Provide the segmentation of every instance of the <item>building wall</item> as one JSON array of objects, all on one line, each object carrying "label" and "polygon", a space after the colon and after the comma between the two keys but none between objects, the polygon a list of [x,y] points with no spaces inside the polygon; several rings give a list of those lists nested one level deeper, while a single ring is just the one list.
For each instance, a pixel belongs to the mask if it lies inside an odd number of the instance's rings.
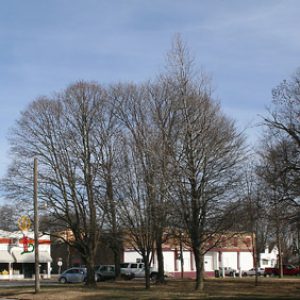
[{"label": "building wall", "polygon": [[265,250],[265,252],[260,254],[260,266],[264,268],[269,267],[275,267],[276,263],[277,263],[278,255],[278,251],[277,247],[274,247],[270,253],[268,246]]},{"label": "building wall", "polygon": [[248,252],[250,251],[246,252],[240,252],[240,269],[243,270],[248,270],[254,267],[253,257],[252,252]]},{"label": "building wall", "polygon": [[216,254],[212,252],[209,252],[205,254],[204,259],[204,267],[205,271],[213,271],[215,270],[217,266],[215,265],[215,261],[214,257]]},{"label": "building wall", "polygon": [[175,268],[176,267],[175,262],[175,252],[173,251],[164,251],[164,267],[167,272],[172,272],[176,271]]},{"label": "building wall", "polygon": [[[252,253],[248,251],[244,251],[240,252],[239,250],[229,252],[227,248],[225,252],[221,252],[219,248],[218,251],[210,251],[205,254],[204,259],[204,269],[207,276],[213,276],[215,270],[217,270],[221,267],[230,267],[237,270],[240,268],[242,270],[248,270],[253,267],[253,258]],[[172,276],[177,277],[181,277],[181,264],[178,249],[169,249],[163,251],[164,257],[164,264],[165,272]],[[185,277],[195,277],[195,263],[193,253],[189,250],[184,250],[183,253],[183,258],[184,262],[183,269]],[[133,250],[124,252],[124,262],[136,262],[136,259],[141,259],[141,255]],[[154,259],[153,267],[157,269],[157,259]]]},{"label": "building wall", "polygon": [[[190,251],[183,251],[184,271],[194,271],[195,269],[195,263],[194,258]],[[179,267],[180,265],[180,260],[179,262]]]},{"label": "building wall", "polygon": [[135,262],[138,260],[136,259],[141,259],[141,255],[135,251],[130,251],[126,252],[126,260],[124,256],[124,261],[127,262]]},{"label": "building wall", "polygon": [[238,262],[237,258],[238,258],[237,252],[233,252],[233,251],[231,252],[223,252],[222,255],[222,265],[219,267],[230,267],[237,270],[238,268]]},{"label": "building wall", "polygon": [[[208,236],[203,246],[210,250],[204,255],[204,268],[206,276],[211,276],[221,267],[230,267],[237,270],[248,270],[253,267],[253,262],[252,249],[254,248],[255,236],[250,233],[229,233],[215,233],[214,235]],[[191,244],[188,235],[181,233],[168,235],[166,232],[165,237],[165,241],[163,245],[164,263],[165,271],[171,275],[176,277],[181,276],[181,271],[180,248],[183,247],[183,269],[185,277],[195,277],[195,263],[194,256],[191,250]],[[134,254],[133,248],[130,242],[132,242],[129,235],[124,244],[124,261],[136,261],[136,258],[140,258],[139,254]],[[157,268],[156,260],[155,258],[153,266]]]},{"label": "building wall", "polygon": [[[75,247],[71,247],[64,243],[62,239],[56,237],[52,237],[51,244],[53,264],[52,266],[53,270],[53,273],[61,272],[73,266],[80,266],[86,264],[82,258],[79,252]],[[114,258],[113,253],[109,246],[108,238],[103,234],[100,238],[97,250],[95,261],[95,265],[99,265],[114,264]],[[62,233],[58,233],[55,235],[61,235],[65,237],[70,236],[69,242],[73,240],[72,234],[69,230],[69,234],[66,234],[66,231]],[[59,261],[63,262],[61,268],[58,267],[57,262]]]}]

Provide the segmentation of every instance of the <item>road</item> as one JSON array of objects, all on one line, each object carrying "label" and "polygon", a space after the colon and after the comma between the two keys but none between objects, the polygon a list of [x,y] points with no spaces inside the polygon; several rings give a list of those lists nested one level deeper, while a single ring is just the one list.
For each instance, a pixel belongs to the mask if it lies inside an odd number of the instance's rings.
[{"label": "road", "polygon": [[[0,288],[3,287],[18,287],[31,286],[35,286],[35,281],[33,280],[15,280],[7,281],[1,280],[0,283]],[[46,286],[51,286],[62,285],[57,281],[56,277],[55,279],[45,280],[41,280],[40,283],[41,287]]]}]

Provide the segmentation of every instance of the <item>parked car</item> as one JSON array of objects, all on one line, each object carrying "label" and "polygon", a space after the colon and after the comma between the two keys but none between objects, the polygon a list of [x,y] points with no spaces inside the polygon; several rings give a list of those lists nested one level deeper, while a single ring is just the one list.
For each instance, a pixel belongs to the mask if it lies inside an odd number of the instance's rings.
[{"label": "parked car", "polygon": [[121,263],[120,267],[121,269],[121,275],[132,279],[133,278],[135,277],[135,274],[139,272],[143,269],[144,265],[143,263],[138,263],[124,262],[126,263]]},{"label": "parked car", "polygon": [[[299,267],[296,267],[292,265],[283,265],[283,275],[296,275],[300,274],[300,270]],[[273,268],[265,268],[264,276],[270,276],[279,275],[280,271],[281,270],[277,267]]]},{"label": "parked car", "polygon": [[[134,278],[145,278],[145,267],[144,267],[140,269],[134,274]],[[150,279],[154,281],[156,281],[158,276],[158,272],[156,271],[151,267],[150,268]]]},{"label": "parked car", "polygon": [[116,275],[115,274],[115,266],[111,265],[102,265],[98,267],[95,272],[96,272],[96,275],[97,281],[102,281],[111,279],[115,279]]},{"label": "parked car", "polygon": [[86,268],[74,267],[71,268],[66,270],[58,277],[58,281],[61,283],[78,283],[83,282],[86,280],[86,276],[87,272],[86,273]]},{"label": "parked car", "polygon": [[245,276],[255,276],[256,274],[256,269],[257,271],[257,275],[259,276],[264,275],[265,269],[263,268],[258,267],[260,268],[251,268],[251,269],[247,271],[243,271],[242,275]]},{"label": "parked car", "polygon": [[220,267],[219,269],[221,276],[223,273],[222,274],[224,268],[224,272],[225,276],[231,276],[236,275],[236,277],[239,273],[238,271],[230,267]]},{"label": "parked car", "polygon": [[[144,263],[121,263],[121,275],[125,276],[129,279],[138,278],[144,278],[145,276],[145,268]],[[150,279],[155,280],[157,279],[158,272],[153,269],[154,268],[150,267]]]}]

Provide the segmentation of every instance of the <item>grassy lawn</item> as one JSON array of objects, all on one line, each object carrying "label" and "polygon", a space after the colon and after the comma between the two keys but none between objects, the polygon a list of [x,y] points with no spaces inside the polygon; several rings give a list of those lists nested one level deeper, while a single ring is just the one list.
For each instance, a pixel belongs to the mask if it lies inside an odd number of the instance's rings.
[{"label": "grassy lawn", "polygon": [[0,293],[0,297],[6,298],[27,300],[31,299],[40,300],[63,300],[72,299],[76,300],[80,299],[84,300],[109,299],[135,299],[139,300],[160,299],[216,299],[214,300],[224,299],[300,299],[300,279],[290,278],[281,279],[273,278],[260,278],[258,286],[254,286],[254,278],[234,279],[207,279],[205,282],[205,288],[202,293],[194,291],[194,282],[190,280],[170,280],[164,285],[152,285],[150,290],[146,291],[142,281],[126,281],[98,283],[97,288],[91,289],[86,288],[82,285],[68,284],[55,287],[42,287],[40,294],[34,294],[34,287],[1,288]]}]

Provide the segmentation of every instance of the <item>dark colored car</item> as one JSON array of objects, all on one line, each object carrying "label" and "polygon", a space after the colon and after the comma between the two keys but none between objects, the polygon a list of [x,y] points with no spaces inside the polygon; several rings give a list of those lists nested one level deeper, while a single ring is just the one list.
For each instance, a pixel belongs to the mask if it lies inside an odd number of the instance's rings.
[{"label": "dark colored car", "polygon": [[111,279],[115,279],[115,266],[111,265],[102,265],[101,267],[100,265],[96,271],[96,275],[97,281],[102,281]]},{"label": "dark colored car", "polygon": [[77,267],[73,267],[71,268],[66,270],[59,276],[58,281],[61,283],[77,283],[84,282],[86,278],[86,269],[84,268]]},{"label": "dark colored car", "polygon": [[[283,265],[283,275],[298,275],[300,274],[300,270],[299,267],[296,267],[292,265]],[[268,277],[269,276],[279,275],[280,273],[280,269],[278,267],[272,268],[268,268],[270,267],[266,268],[265,267],[265,271],[264,276]]]}]

